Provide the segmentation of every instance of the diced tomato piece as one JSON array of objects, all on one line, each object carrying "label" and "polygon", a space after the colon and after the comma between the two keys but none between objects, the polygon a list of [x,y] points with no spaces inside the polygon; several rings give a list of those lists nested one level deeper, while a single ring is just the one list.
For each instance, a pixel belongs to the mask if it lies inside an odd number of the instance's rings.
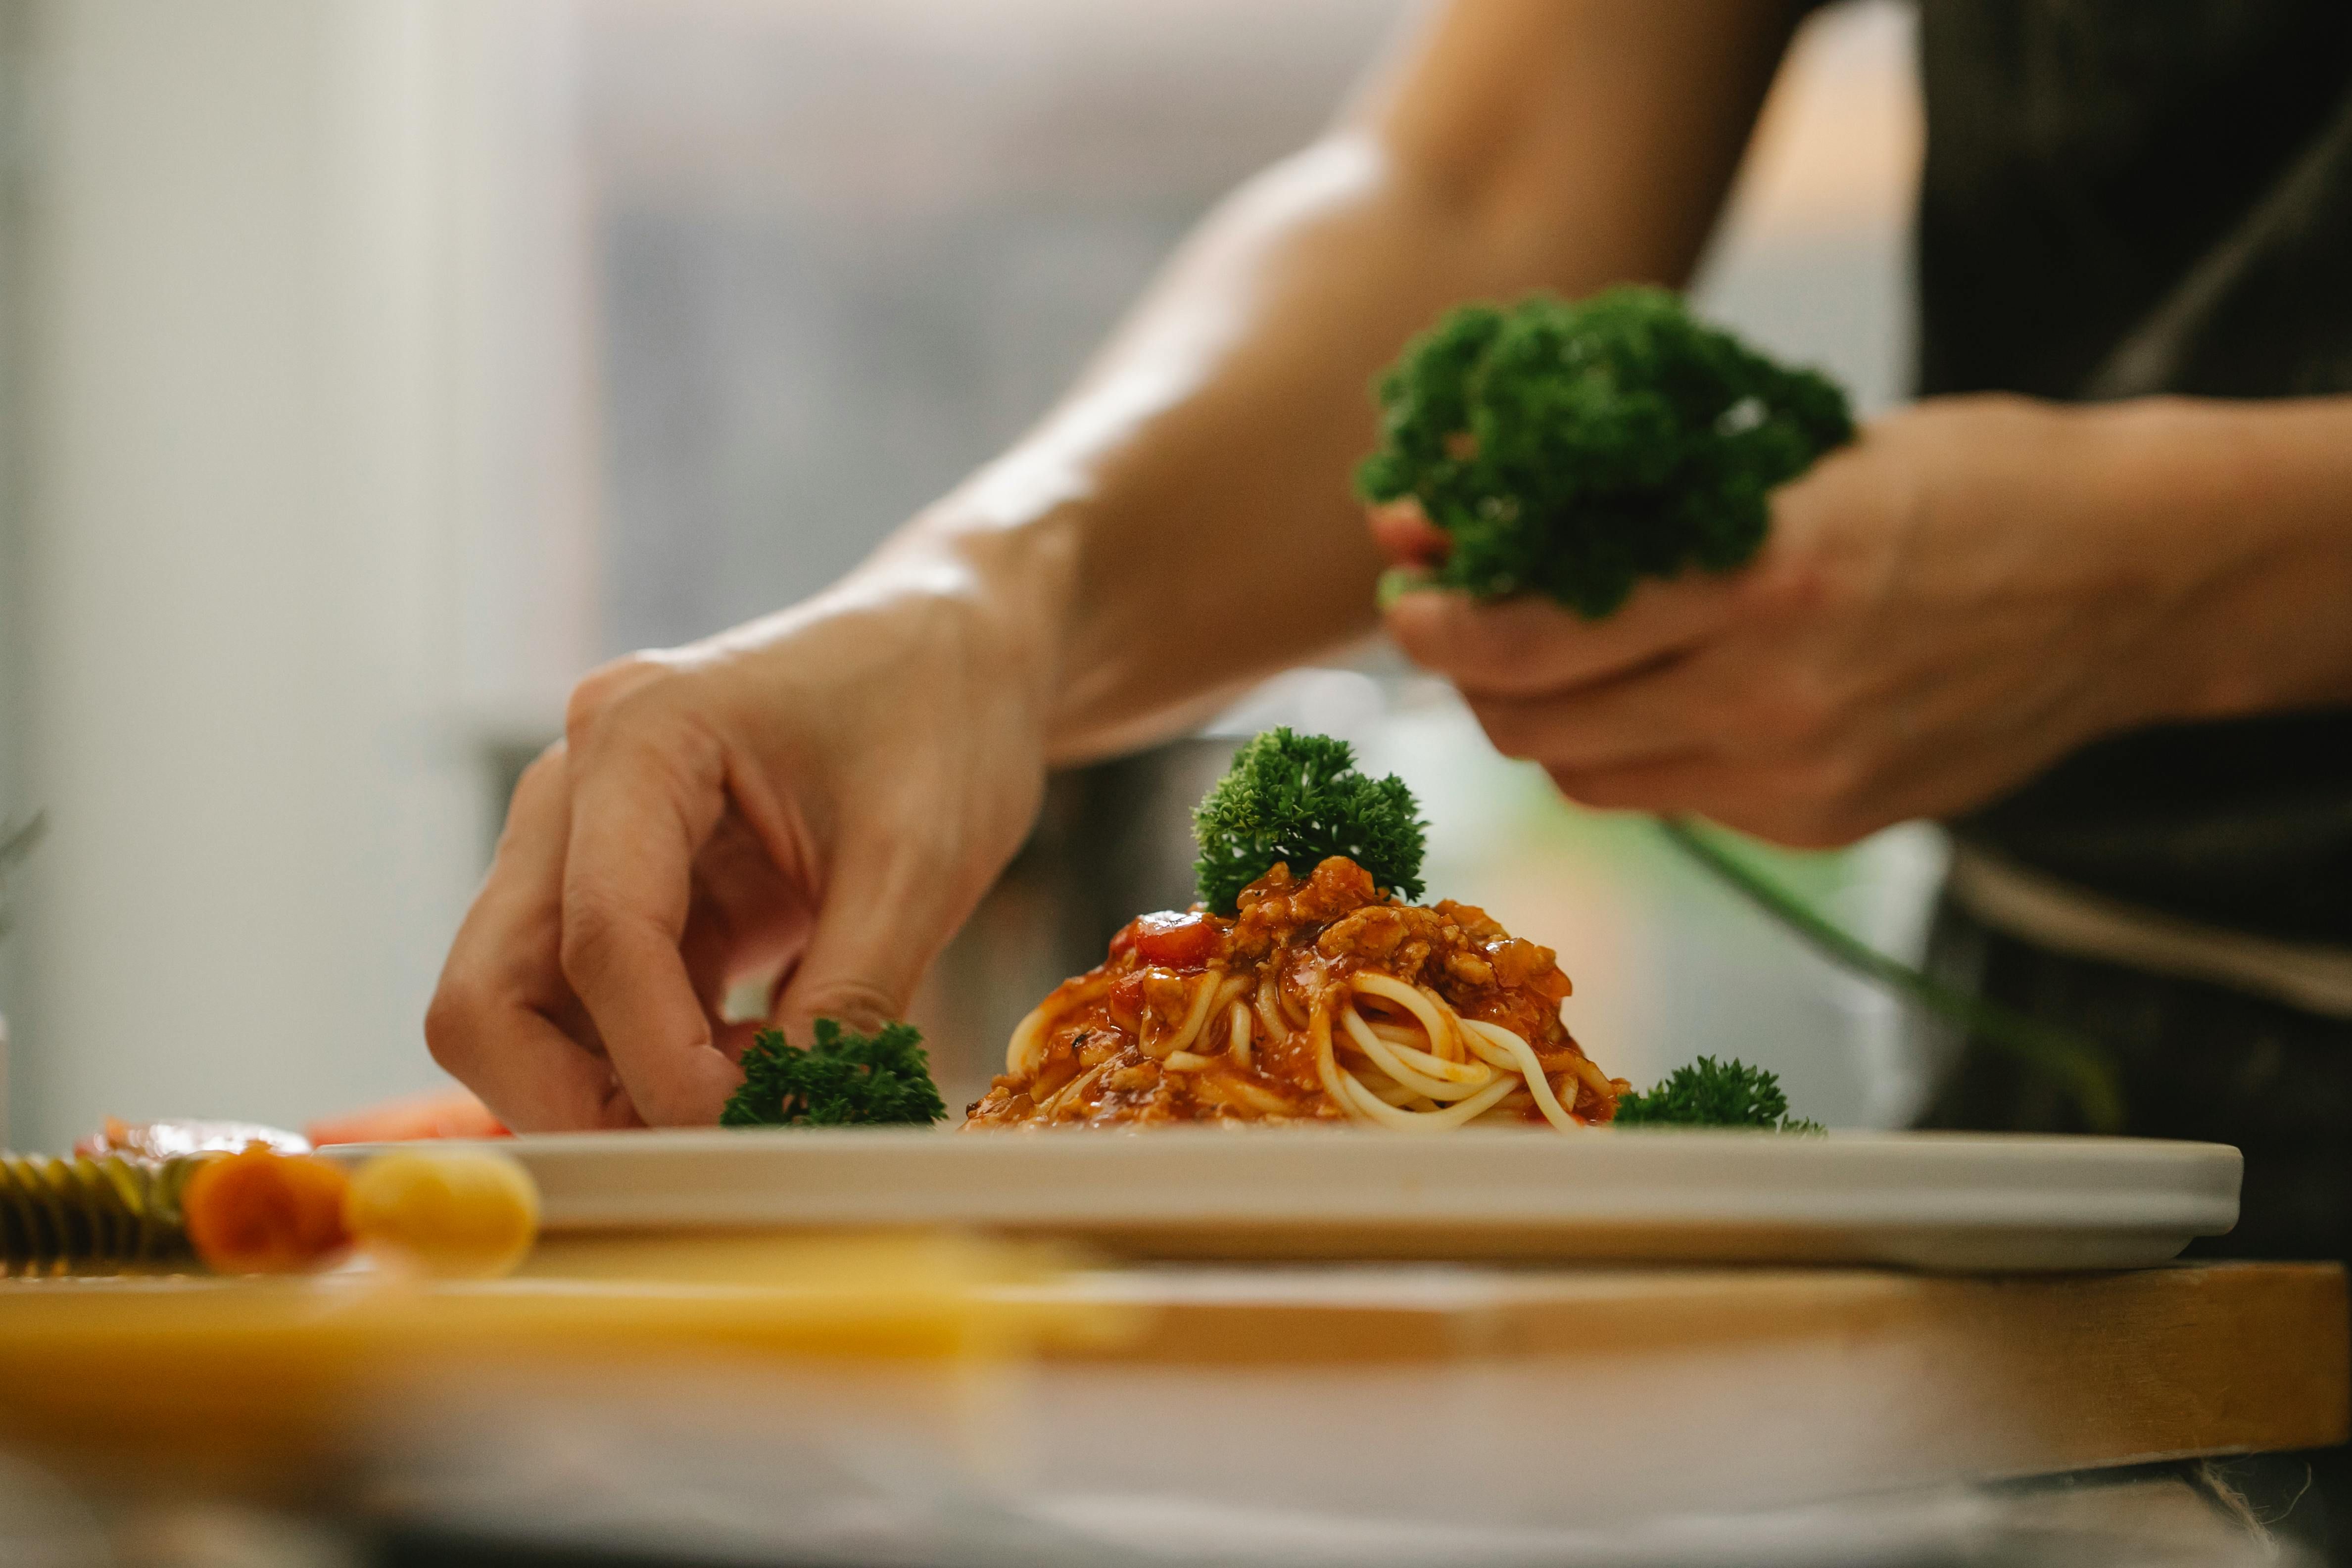
[{"label": "diced tomato piece", "polygon": [[1197,969],[1204,967],[1223,949],[1223,934],[1206,914],[1166,912],[1143,915],[1131,924],[1134,948],[1141,959],[1148,964],[1177,969]]},{"label": "diced tomato piece", "polygon": [[1114,1022],[1130,1032],[1137,1030],[1140,1025],[1144,1005],[1142,971],[1133,971],[1120,977],[1110,987],[1108,998],[1108,1011]]}]

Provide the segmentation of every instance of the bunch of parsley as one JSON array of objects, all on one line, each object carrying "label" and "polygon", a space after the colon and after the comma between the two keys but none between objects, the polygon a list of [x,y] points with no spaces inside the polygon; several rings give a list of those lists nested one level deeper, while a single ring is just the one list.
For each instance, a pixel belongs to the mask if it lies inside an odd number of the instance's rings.
[{"label": "bunch of parsley", "polygon": [[1234,914],[1240,891],[1281,862],[1302,878],[1328,856],[1344,855],[1366,869],[1376,885],[1411,902],[1422,896],[1425,827],[1413,795],[1395,774],[1376,780],[1357,769],[1352,747],[1343,740],[1279,727],[1258,735],[1240,748],[1228,772],[1210,789],[1195,812],[1196,874],[1200,899],[1217,913]]},{"label": "bunch of parsley", "polygon": [[1593,620],[1614,612],[1642,576],[1673,577],[1690,566],[1726,572],[1748,562],[1768,531],[1768,493],[1853,435],[1846,395],[1822,374],[1782,366],[1692,316],[1673,292],[1627,286],[1572,304],[1540,293],[1508,308],[1465,304],[1413,341],[1376,385],[1383,413],[1382,444],[1357,472],[1359,492],[1375,503],[1413,497],[1452,546],[1434,580],[1484,597],[1538,591]]},{"label": "bunch of parsley", "polygon": [[820,1018],[814,1021],[813,1044],[805,1050],[791,1045],[780,1030],[762,1030],[740,1061],[746,1079],[721,1112],[722,1126],[830,1125],[903,1124],[927,1124],[943,1117],[947,1111],[931,1077],[919,1030],[903,1022],[886,1023],[872,1036],[846,1030],[835,1019]]},{"label": "bunch of parsley", "polygon": [[1755,1128],[1784,1132],[1818,1133],[1823,1130],[1819,1123],[1790,1117],[1786,1095],[1773,1072],[1733,1060],[1725,1061],[1703,1055],[1648,1091],[1626,1094],[1618,1100],[1614,1122],[1621,1125],[1671,1125]]}]

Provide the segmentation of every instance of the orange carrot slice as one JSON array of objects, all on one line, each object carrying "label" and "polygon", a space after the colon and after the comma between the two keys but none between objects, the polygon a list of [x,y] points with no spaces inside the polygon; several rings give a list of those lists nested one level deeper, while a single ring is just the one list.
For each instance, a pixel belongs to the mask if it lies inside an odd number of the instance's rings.
[{"label": "orange carrot slice", "polygon": [[449,1138],[481,1138],[510,1135],[508,1129],[472,1094],[459,1088],[429,1092],[317,1120],[306,1131],[314,1145]]},{"label": "orange carrot slice", "polygon": [[187,1233],[196,1255],[213,1270],[223,1273],[282,1273],[311,1270],[345,1249],[349,1239],[341,1211],[349,1180],[338,1166],[313,1156],[280,1155],[257,1143],[239,1153],[211,1158],[191,1176],[180,1200]]}]

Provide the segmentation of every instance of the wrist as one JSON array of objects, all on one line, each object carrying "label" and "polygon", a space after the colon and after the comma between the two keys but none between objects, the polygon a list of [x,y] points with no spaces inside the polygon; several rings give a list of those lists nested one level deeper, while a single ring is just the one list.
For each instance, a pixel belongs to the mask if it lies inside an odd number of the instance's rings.
[{"label": "wrist", "polygon": [[1051,746],[1050,728],[1064,689],[1079,595],[1076,578],[1081,521],[1075,497],[1051,497],[1015,512],[982,489],[984,474],[920,512],[838,586],[843,590],[925,600],[931,613],[952,616],[963,630],[962,643],[972,659],[986,661],[991,678],[1032,717],[1042,745]]},{"label": "wrist", "polygon": [[2352,701],[2352,399],[2242,402],[2159,397],[2074,411],[2094,427],[2087,444],[2095,458],[2083,470],[2108,517],[2115,548],[2168,601],[2168,627],[2145,664],[2143,723],[2214,719]]},{"label": "wrist", "polygon": [[1093,759],[1149,745],[1205,714],[1230,680],[1214,667],[1214,639],[1205,658],[1183,629],[1201,624],[1182,609],[1186,600],[1223,587],[1190,575],[1187,561],[1152,560],[1170,534],[1129,486],[1090,473],[1057,440],[1039,440],[997,460],[919,517],[876,558],[875,566],[900,571],[910,559],[953,575],[985,616],[1001,624],[1011,675],[1024,682],[1045,758],[1055,766]]}]

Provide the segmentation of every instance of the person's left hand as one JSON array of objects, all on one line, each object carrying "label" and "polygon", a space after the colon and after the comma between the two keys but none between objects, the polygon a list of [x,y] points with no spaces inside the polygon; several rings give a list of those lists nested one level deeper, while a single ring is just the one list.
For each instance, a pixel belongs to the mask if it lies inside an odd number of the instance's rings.
[{"label": "person's left hand", "polygon": [[[1790,845],[1834,846],[1904,819],[1951,815],[1998,796],[2092,737],[2167,716],[2180,700],[2179,667],[2168,646],[2180,613],[2221,569],[2209,548],[2100,489],[2116,444],[2092,413],[2005,396],[1935,399],[1874,423],[1861,439],[1775,494],[1771,534],[1755,562],[1738,573],[1645,582],[1616,615],[1596,623],[1531,596],[1481,604],[1455,592],[1408,591],[1387,611],[1388,630],[1412,658],[1454,681],[1499,750],[1540,762],[1570,798],[1598,807],[1696,813]],[[1445,538],[1412,510],[1376,512],[1373,531],[1394,559],[1424,563],[1442,554]]]}]

